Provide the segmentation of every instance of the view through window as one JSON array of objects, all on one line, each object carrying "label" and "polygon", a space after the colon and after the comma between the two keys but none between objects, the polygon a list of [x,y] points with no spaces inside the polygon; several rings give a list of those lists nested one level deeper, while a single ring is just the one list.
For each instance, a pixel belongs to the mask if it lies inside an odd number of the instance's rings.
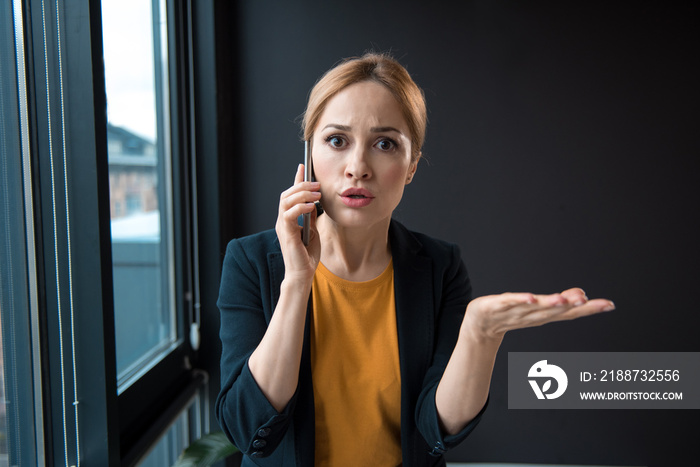
[{"label": "view through window", "polygon": [[102,0],[103,38],[108,120],[108,149],[115,312],[117,370],[120,392],[171,349],[177,338],[173,293],[174,283],[170,136],[169,132],[167,27],[165,2],[160,0]]}]

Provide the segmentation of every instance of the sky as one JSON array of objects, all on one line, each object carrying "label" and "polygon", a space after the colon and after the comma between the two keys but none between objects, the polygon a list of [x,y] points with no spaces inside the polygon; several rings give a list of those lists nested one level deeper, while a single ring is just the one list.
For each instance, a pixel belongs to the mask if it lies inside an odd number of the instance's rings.
[{"label": "sky", "polygon": [[108,119],[111,124],[125,128],[151,141],[155,141],[156,135],[153,49],[152,4],[151,0],[102,0],[103,38]]}]

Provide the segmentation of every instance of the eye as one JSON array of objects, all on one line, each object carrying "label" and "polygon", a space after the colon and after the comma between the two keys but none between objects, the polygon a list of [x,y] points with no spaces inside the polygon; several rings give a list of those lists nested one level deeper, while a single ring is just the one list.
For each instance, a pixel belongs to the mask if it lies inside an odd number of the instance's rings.
[{"label": "eye", "polygon": [[328,144],[332,147],[337,149],[342,148],[345,144],[345,139],[340,136],[336,135],[332,135],[326,138],[327,145]]},{"label": "eye", "polygon": [[377,144],[377,146],[380,150],[385,151],[389,151],[394,149],[397,147],[397,143],[389,138],[387,138],[380,140]]}]

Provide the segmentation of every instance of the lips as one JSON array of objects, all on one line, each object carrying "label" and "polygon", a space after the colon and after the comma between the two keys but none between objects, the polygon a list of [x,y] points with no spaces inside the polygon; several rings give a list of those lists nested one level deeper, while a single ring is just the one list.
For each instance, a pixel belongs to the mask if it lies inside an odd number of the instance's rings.
[{"label": "lips", "polygon": [[369,205],[374,199],[374,195],[370,191],[363,188],[349,188],[341,193],[341,199],[344,204],[349,207],[356,208],[364,207]]}]

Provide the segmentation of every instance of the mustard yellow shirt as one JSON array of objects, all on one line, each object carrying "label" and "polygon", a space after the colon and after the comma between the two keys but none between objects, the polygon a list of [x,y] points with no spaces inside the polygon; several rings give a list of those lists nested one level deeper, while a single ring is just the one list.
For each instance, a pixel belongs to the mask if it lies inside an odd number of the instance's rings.
[{"label": "mustard yellow shirt", "polygon": [[314,277],[312,293],[313,307],[311,326],[311,360],[315,410],[315,466],[362,466],[366,465],[397,466],[402,462],[400,435],[401,386],[394,291],[393,262],[381,275],[369,281],[357,282],[340,279],[320,263]]}]

